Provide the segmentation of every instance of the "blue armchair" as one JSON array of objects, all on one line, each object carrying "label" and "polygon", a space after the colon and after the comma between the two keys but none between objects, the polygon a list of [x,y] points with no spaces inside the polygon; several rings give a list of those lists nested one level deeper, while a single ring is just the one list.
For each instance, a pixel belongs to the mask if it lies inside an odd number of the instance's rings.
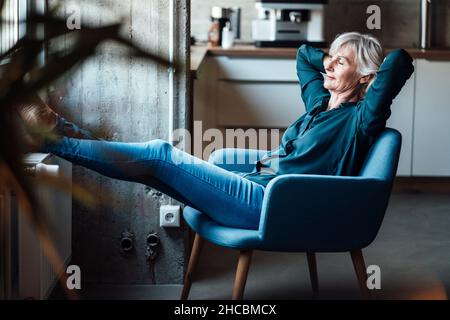
[{"label": "blue armchair", "polygon": [[[371,147],[358,176],[335,176],[300,174],[288,174],[279,176],[270,181],[265,191],[259,229],[255,230],[241,229],[220,225],[201,212],[191,207],[185,207],[183,214],[185,220],[195,233],[195,235],[181,299],[187,299],[191,285],[193,272],[199,257],[203,241],[206,240],[220,246],[239,250],[240,254],[232,297],[234,299],[242,299],[253,250],[292,252],[306,252],[313,291],[316,295],[318,290],[318,281],[315,252],[350,252],[360,288],[365,297],[371,296],[366,285],[367,275],[362,250],[374,240],[382,223],[391,193],[393,180],[396,174],[401,144],[401,136],[399,132],[387,127],[377,138]],[[214,164],[219,159],[230,159],[230,155],[236,157],[243,154],[248,157],[254,153],[260,156],[265,152],[258,150],[228,149],[214,151],[209,160]],[[220,164],[227,170],[247,172],[254,168],[250,163],[236,165],[232,164]]]}]

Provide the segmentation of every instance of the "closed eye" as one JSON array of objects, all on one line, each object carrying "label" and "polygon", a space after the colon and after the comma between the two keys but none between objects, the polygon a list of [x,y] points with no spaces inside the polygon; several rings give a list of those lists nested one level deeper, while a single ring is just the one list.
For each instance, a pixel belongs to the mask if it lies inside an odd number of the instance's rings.
[{"label": "closed eye", "polygon": [[340,55],[338,56],[337,57],[338,62],[340,65],[344,65],[347,61],[348,63],[348,58],[344,56]]}]

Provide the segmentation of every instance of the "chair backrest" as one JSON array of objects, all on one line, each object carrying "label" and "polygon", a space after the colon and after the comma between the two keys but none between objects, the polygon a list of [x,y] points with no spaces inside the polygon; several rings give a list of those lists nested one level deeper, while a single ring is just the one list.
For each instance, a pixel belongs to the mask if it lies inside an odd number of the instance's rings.
[{"label": "chair backrest", "polygon": [[[379,230],[387,208],[394,179],[397,169],[401,143],[401,135],[396,129],[386,128],[376,138],[369,150],[358,177],[346,185],[345,181],[353,177],[336,177],[305,175],[298,177],[279,177],[271,181],[268,196],[263,204],[260,228],[263,250],[328,252],[337,251],[345,251],[364,248],[374,240]],[[324,194],[322,184],[328,184],[329,194]]]},{"label": "chair backrest", "polygon": [[391,184],[397,172],[398,162],[401,146],[401,134],[396,130],[391,128],[387,128],[382,132],[381,132],[369,150],[359,173],[360,176],[377,178],[385,181]]}]

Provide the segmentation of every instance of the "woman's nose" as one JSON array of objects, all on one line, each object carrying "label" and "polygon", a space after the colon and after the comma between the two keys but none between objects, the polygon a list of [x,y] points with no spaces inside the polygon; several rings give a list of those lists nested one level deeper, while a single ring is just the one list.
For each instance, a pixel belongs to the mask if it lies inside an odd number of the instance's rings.
[{"label": "woman's nose", "polygon": [[325,66],[325,70],[329,71],[333,71],[333,62],[332,60],[328,60]]}]

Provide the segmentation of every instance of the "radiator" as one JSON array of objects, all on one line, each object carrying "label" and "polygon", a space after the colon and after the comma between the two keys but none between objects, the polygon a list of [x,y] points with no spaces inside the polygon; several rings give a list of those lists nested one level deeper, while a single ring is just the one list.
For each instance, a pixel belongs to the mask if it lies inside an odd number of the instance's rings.
[{"label": "radiator", "polygon": [[12,296],[11,291],[12,293],[11,284],[12,286],[11,265],[11,239],[10,234],[11,230],[10,226],[11,226],[10,220],[11,216],[11,195],[10,191],[0,184],[0,265],[1,269],[0,278],[0,299],[2,300],[10,298]]},{"label": "radiator", "polygon": [[[47,299],[52,291],[60,276],[53,269],[44,253],[42,246],[33,228],[22,213],[14,194],[3,189],[2,204],[6,214],[2,219],[7,231],[4,236],[6,245],[3,246],[2,254],[5,258],[3,270],[3,279],[2,290],[4,298],[15,299]],[[55,246],[66,268],[71,258],[72,216],[72,195],[55,188],[47,186],[41,182],[36,184],[37,188],[36,193],[51,226],[50,233]],[[35,153],[27,156],[25,160],[28,169],[38,174],[42,171],[62,177],[71,183],[72,175],[72,168],[71,163],[50,154]]]}]

